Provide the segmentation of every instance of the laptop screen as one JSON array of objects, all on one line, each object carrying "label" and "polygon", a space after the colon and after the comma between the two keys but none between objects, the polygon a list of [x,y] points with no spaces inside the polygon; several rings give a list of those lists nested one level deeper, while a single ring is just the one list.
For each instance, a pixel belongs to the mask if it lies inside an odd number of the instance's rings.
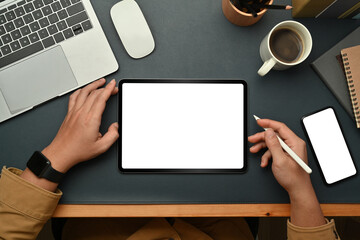
[{"label": "laptop screen", "polygon": [[185,81],[173,80],[136,82],[123,80],[120,84],[119,107],[121,123],[121,137],[119,149],[119,166],[122,171],[141,171],[154,170],[158,171],[165,170],[244,170],[245,163],[246,113],[246,86],[244,81]]}]

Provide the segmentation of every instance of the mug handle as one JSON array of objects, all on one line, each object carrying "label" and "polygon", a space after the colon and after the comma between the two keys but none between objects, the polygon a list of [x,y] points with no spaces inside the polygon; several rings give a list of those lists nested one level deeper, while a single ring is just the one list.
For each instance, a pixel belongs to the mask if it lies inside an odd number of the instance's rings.
[{"label": "mug handle", "polygon": [[268,59],[270,60],[265,61],[261,67],[258,71],[258,73],[260,76],[264,76],[265,75],[273,68],[276,63],[276,61],[272,58]]}]

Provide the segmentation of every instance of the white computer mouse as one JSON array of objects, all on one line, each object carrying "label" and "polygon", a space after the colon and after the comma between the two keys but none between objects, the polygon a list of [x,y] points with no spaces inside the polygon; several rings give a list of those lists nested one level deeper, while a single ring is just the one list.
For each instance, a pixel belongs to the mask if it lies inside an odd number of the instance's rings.
[{"label": "white computer mouse", "polygon": [[155,46],[155,42],[149,27],[145,18],[138,4],[133,0],[123,0],[119,2],[112,7],[110,13],[113,23],[124,46],[127,52],[131,57],[136,59],[144,57],[150,54],[154,50]]}]

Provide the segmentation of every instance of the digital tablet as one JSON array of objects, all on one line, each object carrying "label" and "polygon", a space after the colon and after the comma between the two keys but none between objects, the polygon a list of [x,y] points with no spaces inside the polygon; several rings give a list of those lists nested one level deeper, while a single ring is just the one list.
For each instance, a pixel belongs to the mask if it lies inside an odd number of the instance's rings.
[{"label": "digital tablet", "polygon": [[120,137],[118,143],[118,159],[120,172],[160,172],[183,173],[209,173],[232,172],[242,172],[246,170],[247,122],[247,86],[245,81],[241,80],[172,80],[124,79],[119,82],[119,129]]}]

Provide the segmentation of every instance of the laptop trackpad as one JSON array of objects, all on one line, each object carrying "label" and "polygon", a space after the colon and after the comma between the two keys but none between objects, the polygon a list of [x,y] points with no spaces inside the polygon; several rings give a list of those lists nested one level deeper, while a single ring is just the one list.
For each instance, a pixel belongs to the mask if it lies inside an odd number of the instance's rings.
[{"label": "laptop trackpad", "polygon": [[24,61],[0,71],[0,87],[11,113],[13,114],[24,109],[34,106],[59,95],[77,86],[78,84],[61,47],[62,46],[58,46]]}]

